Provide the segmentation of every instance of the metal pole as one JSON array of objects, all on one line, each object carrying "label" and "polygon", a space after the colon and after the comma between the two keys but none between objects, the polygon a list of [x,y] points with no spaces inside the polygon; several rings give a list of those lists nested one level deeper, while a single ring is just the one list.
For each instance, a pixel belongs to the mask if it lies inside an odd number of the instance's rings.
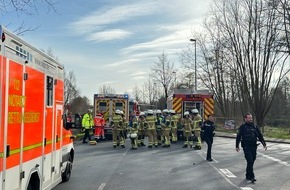
[{"label": "metal pole", "polygon": [[196,39],[190,39],[190,41],[195,43],[194,46],[195,44],[195,55],[194,70],[194,76],[195,74],[194,79],[194,83],[195,81],[194,88],[196,93],[197,89],[197,68],[196,57],[197,59],[196,51]]},{"label": "metal pole", "polygon": [[194,41],[195,43],[195,93],[197,90],[197,69],[196,56],[197,58],[196,53],[196,40]]}]

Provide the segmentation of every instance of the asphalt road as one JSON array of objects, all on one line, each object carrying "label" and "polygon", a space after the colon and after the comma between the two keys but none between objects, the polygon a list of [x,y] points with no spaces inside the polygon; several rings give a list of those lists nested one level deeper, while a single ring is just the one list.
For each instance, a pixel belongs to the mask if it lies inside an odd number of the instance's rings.
[{"label": "asphalt road", "polygon": [[207,146],[204,142],[202,150],[197,150],[186,148],[182,148],[183,142],[172,144],[170,148],[164,148],[160,147],[150,149],[146,147],[142,147],[137,150],[131,150],[128,138],[126,142],[126,148],[121,148],[113,149],[112,142],[104,142],[93,145],[81,144],[80,141],[75,142],[75,158],[72,175],[70,181],[58,185],[54,190],[116,190],[169,190],[173,189],[180,190],[231,190],[235,189],[252,190],[290,190],[290,144],[268,142],[268,150],[264,152],[263,147],[259,146],[257,159],[255,163],[254,169],[257,180],[256,184],[248,183],[245,179],[245,172],[246,162],[242,151],[238,153],[235,150],[235,139],[231,138],[215,137],[212,154],[214,161],[210,162],[205,160]]}]

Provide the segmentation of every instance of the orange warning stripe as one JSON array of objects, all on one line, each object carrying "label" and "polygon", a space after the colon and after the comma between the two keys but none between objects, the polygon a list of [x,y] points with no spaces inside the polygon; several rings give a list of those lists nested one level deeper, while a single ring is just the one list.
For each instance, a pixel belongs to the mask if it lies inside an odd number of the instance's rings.
[{"label": "orange warning stripe", "polygon": [[204,116],[205,118],[206,119],[207,119],[207,115],[212,115],[214,112],[214,100],[211,98],[207,98],[204,100],[204,104],[205,110],[204,109],[205,114]]},{"label": "orange warning stripe", "polygon": [[181,113],[182,107],[182,98],[173,98],[173,106],[172,104],[173,110],[175,110],[176,113]]}]

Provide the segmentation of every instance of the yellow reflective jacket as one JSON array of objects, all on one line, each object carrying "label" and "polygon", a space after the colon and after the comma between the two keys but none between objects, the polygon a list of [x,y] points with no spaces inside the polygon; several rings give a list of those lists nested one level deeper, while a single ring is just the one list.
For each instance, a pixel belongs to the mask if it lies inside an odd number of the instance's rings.
[{"label": "yellow reflective jacket", "polygon": [[83,117],[82,122],[82,127],[84,127],[86,129],[90,129],[94,126],[94,122],[91,114],[86,113]]}]

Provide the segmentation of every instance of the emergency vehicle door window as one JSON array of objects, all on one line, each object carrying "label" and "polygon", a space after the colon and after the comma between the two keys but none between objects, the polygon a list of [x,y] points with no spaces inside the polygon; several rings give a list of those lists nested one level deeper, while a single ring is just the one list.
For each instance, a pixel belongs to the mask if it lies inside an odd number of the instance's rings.
[{"label": "emergency vehicle door window", "polygon": [[102,112],[106,111],[107,107],[107,103],[105,102],[99,102],[99,111],[103,111]]},{"label": "emergency vehicle door window", "polygon": [[116,102],[115,105],[116,110],[121,110],[122,112],[123,108],[123,103],[121,102]]},{"label": "emergency vehicle door window", "polygon": [[47,89],[46,87],[47,93],[47,99],[46,103],[47,101],[47,106],[52,106],[53,104],[53,78],[49,76],[47,76]]}]

